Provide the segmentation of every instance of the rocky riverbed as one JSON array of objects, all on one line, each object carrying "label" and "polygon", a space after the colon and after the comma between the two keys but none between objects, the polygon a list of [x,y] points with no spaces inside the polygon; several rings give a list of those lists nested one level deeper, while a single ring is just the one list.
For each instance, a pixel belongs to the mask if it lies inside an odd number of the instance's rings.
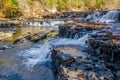
[{"label": "rocky riverbed", "polygon": [[[54,73],[57,74],[56,76],[58,80],[119,80],[120,78],[120,73],[119,75],[120,69],[120,67],[119,62],[120,64],[119,43],[119,23],[114,24],[114,26],[111,24],[102,24],[80,23],[67,23],[69,24],[60,25],[59,28],[59,33],[60,37],[69,38],[78,39],[79,40],[67,41],[70,43],[66,44],[67,42],[60,44],[62,46],[58,47],[60,46],[54,48],[52,54],[53,52],[52,57],[55,68],[54,66]],[[80,39],[83,38],[82,40],[83,40],[81,43],[75,44],[76,42],[81,41]],[[87,33],[87,41],[84,37]],[[115,26],[116,27],[116,31],[114,28],[114,31],[112,30]],[[84,43],[85,41],[85,44],[81,46],[82,43]],[[85,34],[80,34],[83,33]],[[77,34],[77,38],[76,37]],[[88,44],[88,48],[87,46]]]},{"label": "rocky riverbed", "polygon": [[[119,52],[120,52],[119,48],[120,32],[120,25],[119,21],[111,22],[113,23],[107,23],[112,21],[109,21],[111,20],[106,21],[107,19],[102,22],[101,24],[101,20],[97,20],[100,18],[101,19],[105,18],[101,16],[112,14],[117,13],[118,13],[118,9],[117,11],[106,11],[104,15],[103,12],[99,12],[99,17],[93,15],[96,15],[96,12],[88,13],[90,12],[85,13],[81,12],[71,13],[67,13],[52,15],[45,16],[43,17],[50,18],[48,17],[57,18],[52,20],[34,21],[29,20],[22,23],[21,22],[22,26],[16,23],[12,26],[10,22],[6,24],[1,23],[0,28],[0,79],[3,80],[120,80],[120,56]],[[76,19],[75,16],[83,16],[81,17]],[[58,18],[62,18],[63,19],[58,19]]]}]

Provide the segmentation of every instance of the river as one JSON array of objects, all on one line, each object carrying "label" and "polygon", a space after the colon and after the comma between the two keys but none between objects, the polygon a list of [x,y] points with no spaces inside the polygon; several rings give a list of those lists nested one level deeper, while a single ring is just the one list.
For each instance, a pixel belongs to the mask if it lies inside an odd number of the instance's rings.
[{"label": "river", "polygon": [[[29,42],[30,43],[23,43],[15,45],[14,47],[0,52],[0,80],[56,80],[54,75],[52,71],[53,65],[52,66],[51,52],[52,48],[61,45],[76,45],[84,47],[87,47],[86,42],[87,39],[88,41],[89,34],[94,33],[97,31],[86,32],[82,37],[78,38],[76,38],[76,37],[72,39],[70,38],[63,38],[59,37],[46,39],[44,42],[38,41],[38,42],[34,44]],[[21,33],[29,31],[33,32],[33,33],[40,30],[45,28],[45,32],[43,29],[43,33],[52,29],[57,30],[58,30],[58,26],[62,24],[67,23],[74,22],[70,20],[69,21],[55,20],[53,21],[35,22],[26,22],[26,25],[30,27],[24,28],[19,29],[21,30],[22,31]],[[120,28],[118,26],[116,30],[113,26],[120,25],[119,23],[113,24],[114,23],[110,24],[109,23],[110,30],[108,31],[112,31],[115,34],[119,34],[119,32]],[[100,19],[100,22],[104,21],[102,20],[101,20],[103,17]],[[111,12],[107,15],[111,15],[112,12]],[[107,24],[109,22],[108,20]],[[18,29],[18,33],[19,33],[19,31]],[[18,35],[20,35],[21,34],[17,34]],[[12,41],[11,39],[10,42]],[[7,41],[9,41],[8,39]],[[6,42],[5,40],[4,42]]]}]

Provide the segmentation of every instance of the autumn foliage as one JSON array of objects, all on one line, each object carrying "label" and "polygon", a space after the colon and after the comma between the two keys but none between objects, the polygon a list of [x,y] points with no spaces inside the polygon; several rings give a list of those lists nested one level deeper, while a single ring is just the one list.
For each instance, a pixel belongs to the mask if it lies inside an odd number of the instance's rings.
[{"label": "autumn foliage", "polygon": [[65,12],[70,11],[100,11],[107,10],[116,9],[120,9],[120,0],[0,0],[0,18],[12,18],[16,17],[14,18],[21,16],[22,14],[25,18],[27,16],[29,17],[38,15],[37,17],[41,16],[43,14],[49,13],[53,13],[65,11]]},{"label": "autumn foliage", "polygon": [[16,17],[21,15],[21,14],[18,7],[15,3],[11,2],[14,0],[4,0],[0,1],[0,17],[3,18],[11,18]]}]

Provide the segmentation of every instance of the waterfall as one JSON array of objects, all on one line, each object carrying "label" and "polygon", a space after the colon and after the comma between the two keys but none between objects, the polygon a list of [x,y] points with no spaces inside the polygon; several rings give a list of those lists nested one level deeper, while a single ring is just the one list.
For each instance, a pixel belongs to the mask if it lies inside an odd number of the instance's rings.
[{"label": "waterfall", "polygon": [[86,41],[88,38],[88,34],[84,35],[83,37],[76,39],[63,38],[59,39],[59,38],[55,41],[53,40],[54,43],[51,44],[55,46],[60,45],[75,45],[86,46]]},{"label": "waterfall", "polygon": [[79,34],[76,33],[74,37],[74,39],[78,39],[79,35]]},{"label": "waterfall", "polygon": [[50,46],[48,41],[46,41],[40,50],[40,54],[42,54],[37,57],[42,61],[42,62],[47,60],[48,59],[49,61],[50,57],[50,53],[49,55],[50,51]]},{"label": "waterfall", "polygon": [[30,49],[19,52],[19,55],[24,57],[26,59],[23,61],[23,65],[24,63],[28,68],[32,69],[35,65],[39,63],[40,64],[46,64],[47,62],[48,66],[50,66],[51,58],[50,50],[51,46],[50,46],[48,41],[46,41],[43,45],[41,44],[38,45],[38,44],[34,46],[32,47],[34,48],[30,48]]},{"label": "waterfall", "polygon": [[[55,20],[53,21],[49,21],[37,22],[29,22],[29,24],[28,23],[27,21],[26,24],[30,25],[28,26],[40,26],[38,27],[43,26],[47,26],[45,27],[50,26],[55,28],[59,28],[57,27],[61,24],[64,24],[64,21],[59,21]],[[69,20],[69,22],[70,22],[70,21]]]},{"label": "waterfall", "polygon": [[116,20],[117,19],[120,12],[118,11],[111,11],[106,14],[106,19],[111,20]]},{"label": "waterfall", "polygon": [[24,63],[28,68],[30,70],[37,64],[44,64],[48,66],[49,67],[51,63],[52,59],[51,61],[51,52],[50,52],[52,47],[50,46],[54,45],[52,46],[65,45],[73,45],[86,46],[86,43],[85,43],[88,38],[88,34],[84,35],[83,37],[76,39],[62,38],[63,39],[58,38],[56,39],[48,40],[43,44],[38,44],[27,50],[22,50],[24,51],[19,52],[19,55],[25,58],[23,61],[23,65]]},{"label": "waterfall", "polygon": [[109,11],[105,14],[107,15],[102,16],[100,20],[98,21],[104,23],[116,22],[118,19],[120,15],[120,11],[114,10],[113,11]]}]

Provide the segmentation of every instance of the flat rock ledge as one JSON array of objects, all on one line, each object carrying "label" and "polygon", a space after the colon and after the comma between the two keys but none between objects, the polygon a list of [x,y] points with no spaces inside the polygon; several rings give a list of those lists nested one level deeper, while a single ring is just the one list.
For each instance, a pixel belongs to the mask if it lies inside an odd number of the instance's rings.
[{"label": "flat rock ledge", "polygon": [[60,47],[54,48],[52,51],[52,57],[54,66],[53,71],[57,79],[58,80],[115,80],[115,78],[113,74],[112,75],[112,71],[105,66],[103,61],[96,57],[91,56],[89,53],[83,50],[81,50],[77,47],[73,46],[75,47],[62,46]]}]

